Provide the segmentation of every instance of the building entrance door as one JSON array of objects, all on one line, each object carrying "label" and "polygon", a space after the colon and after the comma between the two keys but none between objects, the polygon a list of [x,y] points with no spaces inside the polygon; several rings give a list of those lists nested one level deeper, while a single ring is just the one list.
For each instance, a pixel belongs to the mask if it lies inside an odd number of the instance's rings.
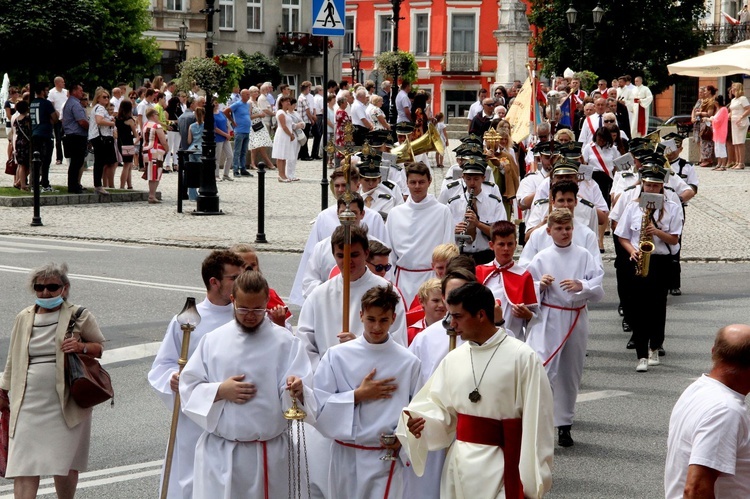
[{"label": "building entrance door", "polygon": [[448,123],[451,118],[464,118],[468,116],[468,113],[471,106],[476,100],[477,92],[472,90],[445,90],[445,109],[446,123]]}]

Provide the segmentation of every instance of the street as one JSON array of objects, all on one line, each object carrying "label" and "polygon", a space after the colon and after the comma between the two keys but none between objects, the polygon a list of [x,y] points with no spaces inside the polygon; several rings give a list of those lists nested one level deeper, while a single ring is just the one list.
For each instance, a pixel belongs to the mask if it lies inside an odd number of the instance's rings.
[{"label": "street", "polygon": [[[157,494],[160,468],[168,436],[170,413],[153,393],[145,378],[170,318],[181,309],[186,296],[203,297],[199,266],[208,251],[158,246],[65,241],[38,237],[1,236],[0,241],[0,271],[6,290],[0,303],[0,358],[5,359],[14,316],[33,301],[27,286],[28,270],[46,261],[68,262],[71,275],[71,302],[85,306],[94,313],[107,340],[104,361],[112,377],[116,392],[115,405],[101,404],[94,413],[89,473],[82,473],[77,497],[118,499],[153,498]],[[663,473],[670,410],[684,388],[710,367],[710,350],[717,328],[733,322],[748,322],[746,310],[750,304],[745,279],[750,278],[750,263],[692,263],[683,265],[682,297],[670,297],[664,363],[646,373],[635,373],[636,355],[624,348],[628,336],[620,330],[613,265],[606,263],[605,300],[591,307],[588,356],[573,431],[576,446],[566,449],[556,447],[551,498],[663,498]],[[300,255],[288,253],[260,253],[260,266],[274,289],[283,297],[288,296]],[[51,480],[42,481],[39,497],[54,497]],[[0,499],[12,496],[12,482],[0,482]],[[295,324],[299,309],[292,307]]]}]

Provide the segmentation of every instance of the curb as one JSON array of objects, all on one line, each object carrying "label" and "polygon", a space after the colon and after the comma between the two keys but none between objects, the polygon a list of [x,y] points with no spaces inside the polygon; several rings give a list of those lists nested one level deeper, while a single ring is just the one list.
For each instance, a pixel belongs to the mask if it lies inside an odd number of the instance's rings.
[{"label": "curb", "polygon": [[[74,205],[87,204],[100,204],[130,202],[144,202],[148,200],[148,192],[142,191],[136,191],[132,192],[112,192],[108,195],[103,195],[96,193],[50,195],[40,196],[40,206]],[[34,201],[33,196],[0,196],[0,206],[9,207],[33,207]],[[157,191],[156,195],[157,199],[161,199],[161,192]]]}]

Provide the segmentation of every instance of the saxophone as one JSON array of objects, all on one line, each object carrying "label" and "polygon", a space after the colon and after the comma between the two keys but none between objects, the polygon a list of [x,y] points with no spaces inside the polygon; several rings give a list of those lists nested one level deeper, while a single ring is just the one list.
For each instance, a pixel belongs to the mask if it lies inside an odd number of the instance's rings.
[{"label": "saxophone", "polygon": [[646,229],[648,226],[654,210],[652,203],[648,203],[644,211],[642,218],[638,248],[640,252],[637,260],[636,261],[636,276],[644,277],[648,276],[649,271],[650,257],[655,248],[653,237],[645,234]]},{"label": "saxophone", "polygon": [[[466,228],[459,234],[455,236],[456,241],[459,247],[460,253],[463,254],[465,245],[471,242],[471,236],[466,234],[467,229]],[[474,204],[475,194],[474,189],[470,189],[466,212],[472,211],[473,202]],[[467,218],[465,217],[463,222],[467,222]]]}]

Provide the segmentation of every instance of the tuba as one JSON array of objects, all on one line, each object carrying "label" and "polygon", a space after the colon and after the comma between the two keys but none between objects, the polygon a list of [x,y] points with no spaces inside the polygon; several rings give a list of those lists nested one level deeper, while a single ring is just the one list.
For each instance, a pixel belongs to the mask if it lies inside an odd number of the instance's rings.
[{"label": "tuba", "polygon": [[636,276],[647,277],[649,272],[650,257],[655,248],[652,236],[645,235],[645,231],[648,226],[654,210],[650,203],[644,209],[644,213],[642,217],[640,235],[638,248],[640,252],[638,259],[636,261],[636,268],[635,272]]},{"label": "tuba", "polygon": [[415,157],[421,154],[435,151],[439,154],[444,154],[444,148],[442,141],[438,132],[434,125],[430,122],[427,132],[418,138],[412,141],[407,139],[404,143],[392,149],[391,152],[397,156],[397,163],[401,164],[406,162],[413,161]]}]

